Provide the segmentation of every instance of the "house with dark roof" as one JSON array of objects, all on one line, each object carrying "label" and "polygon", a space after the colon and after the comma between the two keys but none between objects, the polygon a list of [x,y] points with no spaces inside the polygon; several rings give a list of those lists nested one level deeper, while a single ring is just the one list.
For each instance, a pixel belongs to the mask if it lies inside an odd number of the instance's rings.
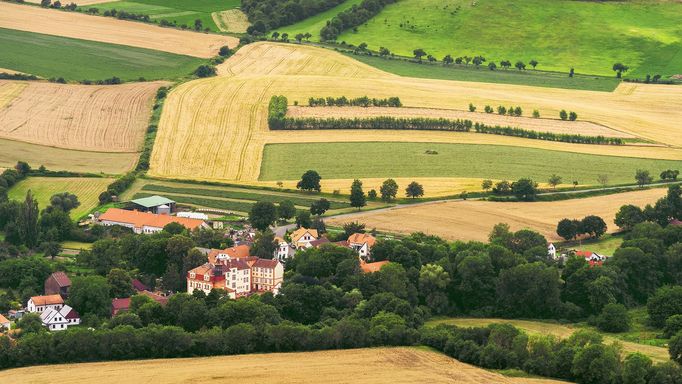
[{"label": "house with dark roof", "polygon": [[148,287],[139,280],[137,279],[133,279],[132,281],[132,285],[135,290],[135,291],[139,292],[148,291],[151,289]]},{"label": "house with dark roof", "polygon": [[161,196],[155,195],[147,197],[132,200],[127,204],[130,208],[137,211],[154,213],[155,214],[170,214],[176,212],[176,202]]},{"label": "house with dark roof", "polygon": [[44,286],[44,290],[46,295],[50,295],[59,294],[64,299],[68,297],[68,291],[71,285],[71,282],[68,276],[63,272],[59,271],[51,274],[45,281]]}]

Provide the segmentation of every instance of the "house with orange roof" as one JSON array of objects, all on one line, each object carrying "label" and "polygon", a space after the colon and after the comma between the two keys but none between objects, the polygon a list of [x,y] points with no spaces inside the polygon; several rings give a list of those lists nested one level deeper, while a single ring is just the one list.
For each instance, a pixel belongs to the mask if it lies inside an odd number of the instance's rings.
[{"label": "house with orange roof", "polygon": [[0,330],[4,329],[4,330],[8,331],[11,330],[11,322],[5,317],[1,314],[0,315]]},{"label": "house with orange roof", "polygon": [[150,234],[159,232],[168,224],[173,223],[177,223],[182,225],[189,230],[193,230],[200,227],[208,228],[208,225],[202,220],[172,216],[169,215],[127,210],[116,208],[110,208],[104,213],[100,215],[97,221],[100,225],[109,226],[116,225],[131,228],[135,234]]},{"label": "house with orange roof", "polygon": [[361,259],[365,260],[369,259],[371,248],[375,245],[376,241],[375,237],[369,234],[361,233],[353,233],[347,240],[347,246],[356,251]]},{"label": "house with orange roof", "polygon": [[239,259],[246,258],[250,256],[250,251],[251,247],[246,244],[239,245],[228,248],[222,250],[218,249],[211,249],[208,254],[208,261],[214,264],[220,260],[226,260]]},{"label": "house with orange roof", "polygon": [[30,298],[27,304],[27,310],[32,313],[42,313],[49,309],[60,310],[64,305],[64,300],[61,295],[57,294],[52,295],[34,296]]},{"label": "house with orange roof", "polygon": [[187,275],[187,294],[193,294],[195,290],[200,290],[207,294],[213,289],[224,289],[230,297],[234,299],[255,293],[259,293],[268,291],[277,293],[283,281],[284,269],[283,265],[277,259],[269,260],[251,256],[243,258],[236,258],[226,259],[218,257],[214,262],[210,261],[189,271]]},{"label": "house with orange roof", "polygon": [[303,249],[312,247],[311,243],[319,238],[318,230],[314,229],[309,229],[302,227],[293,232],[291,235],[291,241],[293,245],[296,249]]}]

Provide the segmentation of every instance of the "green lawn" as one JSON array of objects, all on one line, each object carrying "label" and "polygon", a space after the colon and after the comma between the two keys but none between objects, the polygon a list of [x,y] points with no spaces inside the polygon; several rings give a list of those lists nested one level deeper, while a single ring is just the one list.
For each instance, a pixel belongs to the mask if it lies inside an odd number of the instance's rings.
[{"label": "green lawn", "polygon": [[584,240],[579,244],[576,242],[569,243],[565,246],[571,248],[576,248],[593,252],[609,256],[613,255],[615,251],[619,248],[623,241],[623,235],[613,234],[607,234],[596,240]]},{"label": "green lawn", "polygon": [[360,4],[363,0],[347,0],[341,4],[324,12],[320,13],[292,25],[278,28],[277,31],[281,33],[288,33],[291,40],[296,34],[300,33],[304,34],[309,32],[312,36],[311,40],[319,40],[319,31],[325,26],[327,21],[331,19],[336,15],[345,10],[352,7],[353,5]]},{"label": "green lawn", "polygon": [[384,8],[384,10],[356,31],[348,30],[337,39],[355,44],[366,42],[372,50],[383,46],[398,54],[411,56],[414,49],[421,48],[440,59],[445,55],[470,56],[482,55],[490,61],[510,60],[514,63],[519,60],[527,63],[533,58],[540,63],[538,68],[566,72],[571,66],[579,73],[612,75],[612,63],[621,62],[631,67],[630,76],[643,78],[647,73],[668,76],[682,73],[682,3],[671,1],[652,1],[640,0],[621,2],[603,2],[560,0],[528,0],[512,2],[501,0],[472,1],[468,0],[402,0]]},{"label": "green lawn", "polygon": [[476,69],[474,65],[457,65],[445,66],[441,64],[420,64],[410,61],[399,59],[386,59],[376,56],[357,55],[349,54],[352,58],[387,72],[403,76],[447,80],[496,83],[585,90],[612,92],[621,81],[613,77],[582,75],[577,74],[571,78],[565,73],[527,70],[519,71],[514,69],[506,70],[500,69],[493,71],[483,67]]},{"label": "green lawn", "polygon": [[[657,160],[582,154],[521,147],[467,144],[365,142],[351,143],[270,144],[265,146],[261,169],[260,180],[294,180],[311,167],[318,171],[326,179],[384,177],[454,177],[504,179],[511,180],[527,177],[540,181],[547,180],[551,174],[557,173],[565,180],[576,180],[583,184],[596,184],[597,174],[608,173],[611,184],[633,183],[636,169],[647,169],[655,176],[665,169],[679,169],[682,161]],[[437,155],[426,154],[427,149],[438,151]]]},{"label": "green lawn", "polygon": [[83,7],[87,9],[93,7],[100,9],[100,14],[104,11],[113,9],[126,11],[132,13],[149,15],[152,20],[158,22],[161,20],[166,20],[172,23],[174,22],[179,26],[184,24],[193,29],[196,18],[202,21],[203,28],[208,28],[213,31],[220,31],[210,15],[214,12],[232,9],[240,7],[240,0],[136,0],[134,1],[118,1]]},{"label": "green lawn", "polygon": [[0,45],[2,53],[0,57],[0,68],[8,68],[18,71],[34,74],[45,78],[62,77],[67,80],[99,80],[116,76],[124,80],[135,80],[143,76],[147,80],[180,78],[189,74],[205,61],[197,58],[141,48],[47,35],[0,28]]}]

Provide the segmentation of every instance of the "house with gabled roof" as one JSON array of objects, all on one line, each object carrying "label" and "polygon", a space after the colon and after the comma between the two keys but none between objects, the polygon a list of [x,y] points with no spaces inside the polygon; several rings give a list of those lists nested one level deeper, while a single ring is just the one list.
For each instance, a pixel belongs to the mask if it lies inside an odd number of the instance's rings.
[{"label": "house with gabled roof", "polygon": [[291,241],[293,245],[296,249],[300,249],[309,248],[312,246],[311,243],[319,238],[318,230],[314,229],[309,229],[302,227],[293,232],[291,235]]},{"label": "house with gabled roof", "polygon": [[49,309],[60,310],[64,305],[64,300],[62,296],[58,294],[51,294],[53,295],[34,296],[30,298],[27,304],[27,310],[32,313],[42,313]]},{"label": "house with gabled roof", "polygon": [[347,240],[347,246],[356,251],[361,259],[366,260],[370,258],[371,248],[375,245],[376,241],[375,237],[369,234],[363,233],[353,233]]},{"label": "house with gabled roof", "polygon": [[[111,310],[111,317],[115,316],[119,313],[129,310],[131,303],[131,297],[126,298],[116,298],[112,299]],[[167,305],[168,297],[162,296],[154,293],[147,290],[143,290],[138,292],[138,294],[146,296],[150,298],[163,306]]]},{"label": "house with gabled roof", "polygon": [[68,276],[62,271],[52,273],[45,281],[44,286],[45,295],[49,295],[58,294],[62,296],[62,298],[68,298],[68,291],[71,285],[71,282]]},{"label": "house with gabled roof", "polygon": [[60,331],[68,329],[69,326],[80,325],[80,316],[74,309],[67,305],[63,305],[60,309],[49,308],[42,312],[40,316],[42,323],[51,331]]},{"label": "house with gabled roof", "polygon": [[391,263],[387,260],[380,261],[376,262],[368,263],[361,259],[360,263],[360,267],[363,273],[371,273],[379,271],[383,266],[388,264]]},{"label": "house with gabled roof", "polygon": [[4,330],[8,331],[11,330],[11,324],[10,320],[9,320],[1,314],[0,315],[0,330],[4,329]]},{"label": "house with gabled roof", "polygon": [[117,208],[111,208],[98,217],[98,224],[106,226],[111,226],[116,225],[131,228],[135,234],[150,234],[160,232],[167,224],[174,223],[178,223],[191,231],[197,228],[208,228],[208,225],[202,220],[178,217],[162,214],[126,210]]},{"label": "house with gabled roof", "polygon": [[250,255],[251,246],[247,244],[240,244],[232,247],[220,250],[221,249],[211,249],[208,253],[208,261],[215,264],[218,260],[226,260],[246,258]]}]

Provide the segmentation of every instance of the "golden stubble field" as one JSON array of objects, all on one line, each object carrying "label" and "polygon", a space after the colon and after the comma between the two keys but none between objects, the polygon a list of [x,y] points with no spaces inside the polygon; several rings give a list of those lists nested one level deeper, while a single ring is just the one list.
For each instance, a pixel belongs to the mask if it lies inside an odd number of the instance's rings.
[{"label": "golden stubble field", "polygon": [[151,112],[151,107],[155,93],[159,87],[168,83],[160,82],[131,83],[119,85],[70,85],[42,82],[25,82],[0,80],[0,138],[59,148],[89,151],[112,152],[139,152]]},{"label": "golden stubble field", "polygon": [[65,12],[37,7],[0,2],[0,27],[38,33],[124,45],[157,50],[203,58],[208,58],[216,56],[221,46],[237,47],[239,39],[234,37],[180,30],[137,22],[120,20],[110,17],[96,17],[74,12]]},{"label": "golden stubble field", "polygon": [[364,349],[293,353],[260,354],[202,358],[72,364],[16,369],[0,372],[0,381],[10,383],[52,383],[57,376],[61,384],[89,383],[94,377],[99,384],[163,383],[168,384],[191,383],[231,383],[250,384],[271,383],[398,384],[402,383],[513,384],[558,384],[563,382],[542,379],[510,378],[462,363],[441,354],[416,348],[374,348]]},{"label": "golden stubble field", "polygon": [[631,204],[642,206],[653,203],[668,192],[665,187],[611,195],[551,202],[514,202],[458,201],[429,203],[361,213],[330,218],[325,221],[329,225],[340,225],[352,221],[364,222],[367,228],[375,228],[381,231],[406,234],[421,232],[451,240],[476,241],[486,241],[493,226],[499,223],[508,223],[513,231],[527,228],[538,231],[551,241],[561,240],[556,233],[556,225],[562,218],[581,219],[588,215],[596,215],[602,217],[607,224],[609,233],[618,229],[613,221],[618,210],[622,205]]},{"label": "golden stubble field", "polygon": [[[289,143],[393,141],[492,144],[518,146],[582,153],[666,159],[682,159],[682,136],[677,134],[682,116],[682,88],[634,84],[625,84],[613,93],[407,78],[388,74],[332,51],[300,45],[263,42],[245,46],[218,68],[219,76],[185,83],[173,90],[166,101],[152,157],[150,174],[154,176],[206,180],[257,183],[264,145],[268,143]],[[423,108],[466,109],[470,102],[476,105],[519,105],[526,111],[539,110],[542,116],[557,116],[561,109],[578,111],[581,120],[589,121],[635,136],[672,145],[668,147],[643,145],[605,146],[563,143],[470,133],[411,131],[340,130],[330,131],[269,131],[267,124],[267,105],[272,95],[286,94],[291,105],[296,101],[303,106],[310,97],[332,96],[330,89],[335,96],[357,97],[361,96],[380,97],[399,96],[405,106]],[[425,184],[429,190],[435,186]]]}]

